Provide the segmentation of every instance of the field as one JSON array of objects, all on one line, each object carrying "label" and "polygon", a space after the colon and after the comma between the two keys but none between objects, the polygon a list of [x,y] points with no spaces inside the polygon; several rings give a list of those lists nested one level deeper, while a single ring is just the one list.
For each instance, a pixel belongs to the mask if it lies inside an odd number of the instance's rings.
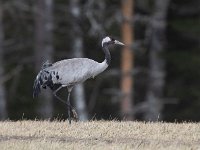
[{"label": "field", "polygon": [[115,150],[142,149],[168,149],[173,150],[194,149],[200,149],[200,123],[182,123],[178,124],[172,123],[164,123],[160,122],[156,123],[132,122],[104,121],[76,122],[72,122],[71,126],[65,121],[57,122],[59,121],[18,121],[16,122],[6,121],[4,122],[0,122],[0,149],[3,150],[19,150],[27,150],[31,149],[35,150],[52,149],[58,150],[67,149],[76,149],[80,150],[88,149],[107,150],[111,149]]}]

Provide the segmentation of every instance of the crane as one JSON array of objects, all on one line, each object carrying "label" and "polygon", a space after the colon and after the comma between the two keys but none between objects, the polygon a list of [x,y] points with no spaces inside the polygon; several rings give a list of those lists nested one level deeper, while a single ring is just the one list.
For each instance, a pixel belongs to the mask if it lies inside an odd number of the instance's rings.
[{"label": "crane", "polygon": [[[120,45],[124,45],[123,43],[118,41],[113,38],[107,36],[107,37],[103,38],[102,43],[102,49],[105,55],[105,59],[104,61],[100,63],[88,58],[80,58],[66,59],[53,63],[51,63],[48,61],[44,63],[34,82],[33,91],[33,98],[37,97],[39,94],[42,88],[46,89],[46,87],[49,87],[52,91],[53,89],[53,95],[59,100],[67,104],[68,108],[68,118],[70,125],[71,123],[71,116],[70,112],[72,111],[74,117],[77,118],[77,114],[74,108],[70,103],[70,94],[72,90],[75,85],[81,83],[90,78],[93,78],[106,69],[110,64],[111,58],[110,53],[108,47],[111,45],[117,44]],[[67,103],[56,94],[61,88],[67,87],[68,92],[67,101]],[[56,89],[54,88],[57,87]]]}]

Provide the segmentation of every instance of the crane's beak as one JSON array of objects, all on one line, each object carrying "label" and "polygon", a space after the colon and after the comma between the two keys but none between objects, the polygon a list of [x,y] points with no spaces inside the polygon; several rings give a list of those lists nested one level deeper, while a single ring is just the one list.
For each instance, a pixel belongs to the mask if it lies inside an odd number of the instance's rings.
[{"label": "crane's beak", "polygon": [[124,46],[125,44],[116,40],[115,39],[114,43],[120,45]]}]

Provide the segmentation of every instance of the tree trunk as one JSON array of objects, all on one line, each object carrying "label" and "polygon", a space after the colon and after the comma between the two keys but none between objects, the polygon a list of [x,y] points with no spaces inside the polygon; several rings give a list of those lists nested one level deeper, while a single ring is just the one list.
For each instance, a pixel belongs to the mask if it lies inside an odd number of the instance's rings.
[{"label": "tree trunk", "polygon": [[[35,21],[35,70],[38,72],[41,68],[42,63],[43,63],[47,60],[52,61],[53,53],[53,5],[53,0],[37,0],[36,2]],[[53,100],[52,93],[51,95],[49,88],[48,90],[44,90],[41,95],[40,102],[38,107],[38,111],[39,115],[43,118],[50,118],[52,117],[53,109]]]},{"label": "tree trunk", "polygon": [[134,1],[132,0],[122,0],[122,11],[124,19],[124,21],[122,27],[122,33],[123,41],[125,44],[126,45],[122,51],[122,60],[121,65],[122,73],[121,88],[122,92],[121,109],[121,113],[122,117],[128,120],[132,120],[133,118],[132,112],[133,110],[133,101],[132,97],[133,91],[133,79],[131,73],[131,72],[133,68],[133,51],[131,48],[131,46],[133,42],[133,27],[131,23],[131,21],[133,17],[133,9]]},{"label": "tree trunk", "polygon": [[[4,68],[3,53],[3,42],[4,38],[3,23],[2,16],[3,18],[3,12],[1,2],[0,5],[0,78],[2,78],[4,74]],[[6,93],[4,84],[1,80],[0,82],[0,119],[3,120],[7,118],[8,116],[7,117],[6,101],[6,95],[5,97]]]},{"label": "tree trunk", "polygon": [[[81,31],[80,26],[81,15],[80,0],[71,0],[70,2],[72,18],[71,23],[71,28],[73,33],[71,33],[72,41],[72,50],[74,57],[83,57],[83,40]],[[72,92],[73,92],[73,94],[78,115],[79,115],[79,120],[83,121],[88,120],[88,113],[86,109],[85,91],[84,86],[83,84],[79,84],[75,86]]]},{"label": "tree trunk", "polygon": [[154,12],[149,26],[147,30],[148,30],[149,36],[148,34],[149,42],[149,80],[147,90],[146,101],[148,105],[147,110],[145,114],[145,120],[152,121],[154,121],[162,119],[162,115],[163,103],[162,99],[163,95],[163,91],[165,83],[165,61],[162,55],[164,51],[165,47],[166,37],[165,38],[166,22],[167,12],[169,4],[169,0],[165,0],[159,1],[161,0],[155,0],[155,12]]}]

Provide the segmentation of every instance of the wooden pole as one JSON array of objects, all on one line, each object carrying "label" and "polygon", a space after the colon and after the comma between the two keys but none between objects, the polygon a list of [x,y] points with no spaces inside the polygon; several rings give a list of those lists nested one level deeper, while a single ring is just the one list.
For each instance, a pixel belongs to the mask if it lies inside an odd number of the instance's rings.
[{"label": "wooden pole", "polygon": [[121,68],[122,72],[121,87],[122,92],[121,107],[121,112],[122,118],[126,119],[127,120],[131,120],[133,119],[132,110],[133,104],[132,106],[133,101],[132,97],[133,87],[133,80],[131,72],[133,68],[133,50],[131,50],[131,46],[133,42],[133,26],[131,22],[131,21],[133,17],[133,9],[134,1],[132,0],[122,0],[122,12],[124,19],[122,26],[122,35],[123,41],[126,46],[124,48],[122,52],[122,57]]}]

